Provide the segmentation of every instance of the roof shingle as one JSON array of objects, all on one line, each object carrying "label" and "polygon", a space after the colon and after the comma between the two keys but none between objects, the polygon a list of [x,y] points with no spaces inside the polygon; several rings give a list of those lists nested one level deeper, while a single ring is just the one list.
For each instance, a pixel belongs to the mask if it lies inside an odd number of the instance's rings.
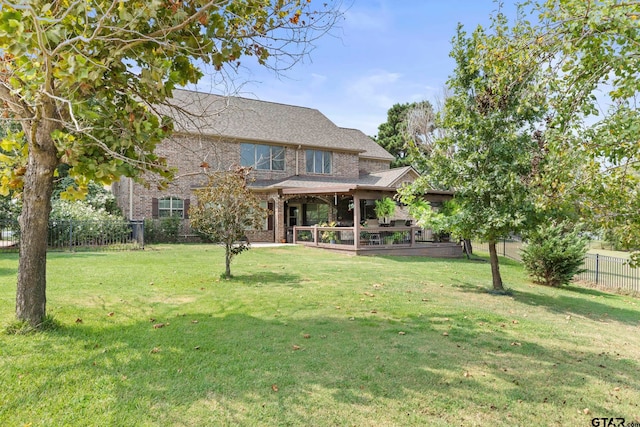
[{"label": "roof shingle", "polygon": [[238,97],[224,96],[184,90],[175,90],[171,102],[172,107],[164,106],[158,107],[159,113],[173,117],[176,131],[184,133],[196,133],[239,140],[261,141],[286,145],[300,145],[308,147],[356,152],[365,157],[386,160],[393,160],[393,156],[359,130],[340,128],[331,121],[318,110],[309,108]]}]

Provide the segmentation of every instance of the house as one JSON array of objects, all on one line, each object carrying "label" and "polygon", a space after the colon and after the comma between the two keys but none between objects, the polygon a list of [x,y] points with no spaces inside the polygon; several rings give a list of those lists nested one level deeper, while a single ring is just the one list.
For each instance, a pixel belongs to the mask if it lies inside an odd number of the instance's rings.
[{"label": "house", "polygon": [[[206,171],[229,169],[237,165],[253,167],[250,186],[272,213],[265,221],[264,230],[246,232],[250,241],[261,242],[300,241],[295,232],[310,231],[297,228],[312,227],[322,223],[336,223],[336,227],[349,227],[338,231],[349,238],[340,239],[341,243],[350,242],[355,250],[360,244],[360,227],[364,220],[376,218],[373,212],[375,200],[394,195],[399,187],[416,179],[419,175],[412,167],[390,168],[393,156],[359,130],[338,127],[319,111],[314,109],[237,97],[230,97],[180,90],[174,92],[173,107],[158,107],[159,113],[171,115],[175,122],[175,134],[157,147],[157,155],[166,158],[169,165],[178,169],[175,178],[164,190],[152,185],[146,187],[126,178],[113,185],[113,190],[119,205],[130,220],[176,216],[188,221],[189,205],[196,203],[194,190],[206,184]],[[398,225],[409,227],[411,219],[404,209],[399,209],[395,219]],[[428,196],[435,202],[452,197],[448,192],[436,192]],[[313,244],[320,244],[318,237]]]}]

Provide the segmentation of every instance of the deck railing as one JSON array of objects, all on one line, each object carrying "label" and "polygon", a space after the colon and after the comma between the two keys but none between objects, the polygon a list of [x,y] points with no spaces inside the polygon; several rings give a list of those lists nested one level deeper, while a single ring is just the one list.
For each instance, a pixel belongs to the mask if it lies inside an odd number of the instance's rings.
[{"label": "deck railing", "polygon": [[[293,230],[293,242],[310,246],[318,246],[346,250],[371,249],[383,247],[412,247],[434,242],[434,236],[430,230],[426,230],[419,227],[365,227],[359,228],[359,232],[353,227],[296,226]],[[358,232],[357,240],[355,237]]]}]

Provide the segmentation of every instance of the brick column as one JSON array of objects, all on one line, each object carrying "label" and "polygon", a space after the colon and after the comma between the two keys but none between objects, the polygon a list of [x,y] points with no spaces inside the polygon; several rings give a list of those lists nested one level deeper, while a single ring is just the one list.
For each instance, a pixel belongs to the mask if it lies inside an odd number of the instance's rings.
[{"label": "brick column", "polygon": [[274,230],[275,240],[278,244],[282,239],[286,239],[285,209],[284,204],[284,200],[278,195],[274,195],[273,199],[274,201]]}]

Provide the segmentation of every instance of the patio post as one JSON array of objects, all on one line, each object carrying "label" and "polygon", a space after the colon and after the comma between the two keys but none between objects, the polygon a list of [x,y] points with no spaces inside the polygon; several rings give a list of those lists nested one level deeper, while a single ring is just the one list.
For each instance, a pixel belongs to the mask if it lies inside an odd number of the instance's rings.
[{"label": "patio post", "polygon": [[360,203],[360,199],[355,191],[353,195],[354,213],[354,246],[357,251],[360,245],[360,224],[361,220]]}]

